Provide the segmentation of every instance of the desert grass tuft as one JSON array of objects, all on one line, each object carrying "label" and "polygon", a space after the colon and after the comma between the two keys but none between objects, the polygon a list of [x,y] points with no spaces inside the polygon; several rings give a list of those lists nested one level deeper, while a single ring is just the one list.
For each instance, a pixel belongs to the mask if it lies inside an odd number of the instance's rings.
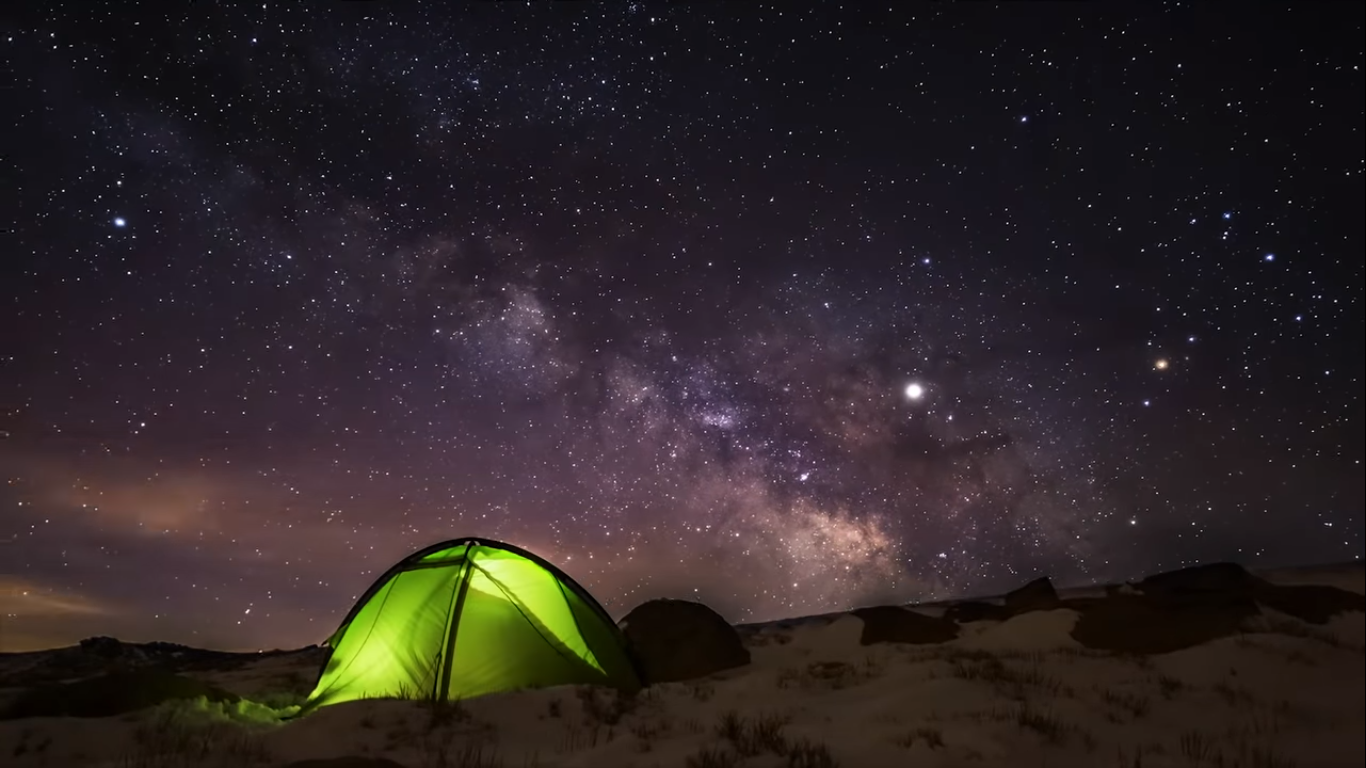
[{"label": "desert grass tuft", "polygon": [[122,768],[189,768],[193,766],[231,766],[237,768],[269,765],[273,758],[257,735],[234,723],[203,720],[171,704],[153,710],[148,719],[138,724],[133,730],[133,748],[117,763]]},{"label": "desert grass tuft", "polygon": [[1107,714],[1107,718],[1113,722],[1120,723],[1132,719],[1141,719],[1147,716],[1151,711],[1151,700],[1147,697],[1136,693],[1109,689],[1101,689],[1101,699],[1112,709]]},{"label": "desert grass tuft", "polygon": [[733,752],[723,747],[717,746],[708,746],[685,758],[685,768],[737,768],[740,764],[740,758]]},{"label": "desert grass tuft", "polygon": [[605,688],[593,686],[582,686],[575,690],[585,716],[589,721],[609,726],[618,724],[625,717],[637,709],[639,702],[637,692],[621,689]]},{"label": "desert grass tuft", "polygon": [[835,759],[825,744],[802,740],[792,744],[786,756],[786,768],[839,768],[839,763]]},{"label": "desert grass tuft", "polygon": [[917,744],[925,744],[928,749],[935,750],[945,746],[942,729],[931,726],[921,726],[895,738],[893,742],[900,746],[909,748]]},{"label": "desert grass tuft", "polygon": [[1165,699],[1170,700],[1173,698],[1186,687],[1184,682],[1178,678],[1168,675],[1162,674],[1157,677],[1157,683],[1160,695]]},{"label": "desert grass tuft", "polygon": [[789,720],[777,715],[760,715],[754,718],[746,718],[731,710],[721,715],[715,728],[716,735],[732,747],[737,754],[746,758],[768,753],[784,756],[789,750],[789,745],[782,732]]}]

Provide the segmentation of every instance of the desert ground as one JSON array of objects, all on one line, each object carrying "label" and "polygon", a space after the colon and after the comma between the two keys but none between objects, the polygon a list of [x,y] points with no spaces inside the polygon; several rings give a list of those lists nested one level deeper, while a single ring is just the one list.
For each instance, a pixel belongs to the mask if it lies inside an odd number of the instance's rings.
[{"label": "desert ground", "polygon": [[[686,767],[691,768],[892,768],[899,766],[1342,768],[1366,766],[1365,570],[1358,564],[1251,574],[1234,565],[1213,565],[1114,586],[1057,591],[1044,579],[997,598],[913,606],[886,606],[757,625],[701,625],[684,646],[654,643],[629,614],[622,622],[650,685],[636,693],[577,686],[499,694],[457,703],[393,700],[351,701],[292,717],[313,684],[324,650],[238,654],[93,638],[76,647],[0,656],[0,762],[13,768],[83,766],[134,768],[287,766],[302,768]],[[679,622],[708,610],[695,604],[663,605],[660,616],[682,607]]]}]

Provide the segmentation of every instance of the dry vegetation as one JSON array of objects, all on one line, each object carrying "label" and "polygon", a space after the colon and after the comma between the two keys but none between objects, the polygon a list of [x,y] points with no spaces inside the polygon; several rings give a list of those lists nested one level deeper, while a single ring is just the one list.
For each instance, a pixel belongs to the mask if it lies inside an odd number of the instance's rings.
[{"label": "dry vegetation", "polygon": [[191,768],[195,766],[207,766],[217,768],[247,768],[273,764],[273,759],[258,730],[234,722],[207,718],[202,710],[179,705],[158,707],[135,725],[132,731],[132,745],[121,758],[120,768]]}]

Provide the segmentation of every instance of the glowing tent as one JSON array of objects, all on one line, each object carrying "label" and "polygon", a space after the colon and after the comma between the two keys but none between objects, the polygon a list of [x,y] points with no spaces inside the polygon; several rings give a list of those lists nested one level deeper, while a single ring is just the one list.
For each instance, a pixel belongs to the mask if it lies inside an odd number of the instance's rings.
[{"label": "glowing tent", "polygon": [[595,684],[635,690],[640,684],[619,629],[595,599],[559,569],[529,552],[510,545],[479,539],[460,539],[431,546],[404,559],[379,578],[359,600],[327,643],[331,651],[303,711],[354,699],[395,697],[457,700],[502,691],[567,684]]}]

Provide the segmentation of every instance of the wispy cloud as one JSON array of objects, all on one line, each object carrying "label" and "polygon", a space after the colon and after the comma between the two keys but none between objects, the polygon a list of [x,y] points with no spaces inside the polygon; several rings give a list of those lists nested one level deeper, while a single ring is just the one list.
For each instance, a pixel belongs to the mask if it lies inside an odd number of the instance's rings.
[{"label": "wispy cloud", "polygon": [[32,451],[19,454],[12,453],[4,458],[21,485],[17,490],[26,498],[24,503],[50,514],[59,514],[117,532],[140,532],[159,535],[219,530],[222,524],[222,503],[229,493],[223,481],[203,471],[167,467],[156,463],[109,456],[65,456]]},{"label": "wispy cloud", "polygon": [[65,616],[106,616],[115,613],[112,607],[101,603],[95,599],[70,590],[51,587],[34,581],[12,576],[0,575],[0,613],[7,618],[23,618]]}]

